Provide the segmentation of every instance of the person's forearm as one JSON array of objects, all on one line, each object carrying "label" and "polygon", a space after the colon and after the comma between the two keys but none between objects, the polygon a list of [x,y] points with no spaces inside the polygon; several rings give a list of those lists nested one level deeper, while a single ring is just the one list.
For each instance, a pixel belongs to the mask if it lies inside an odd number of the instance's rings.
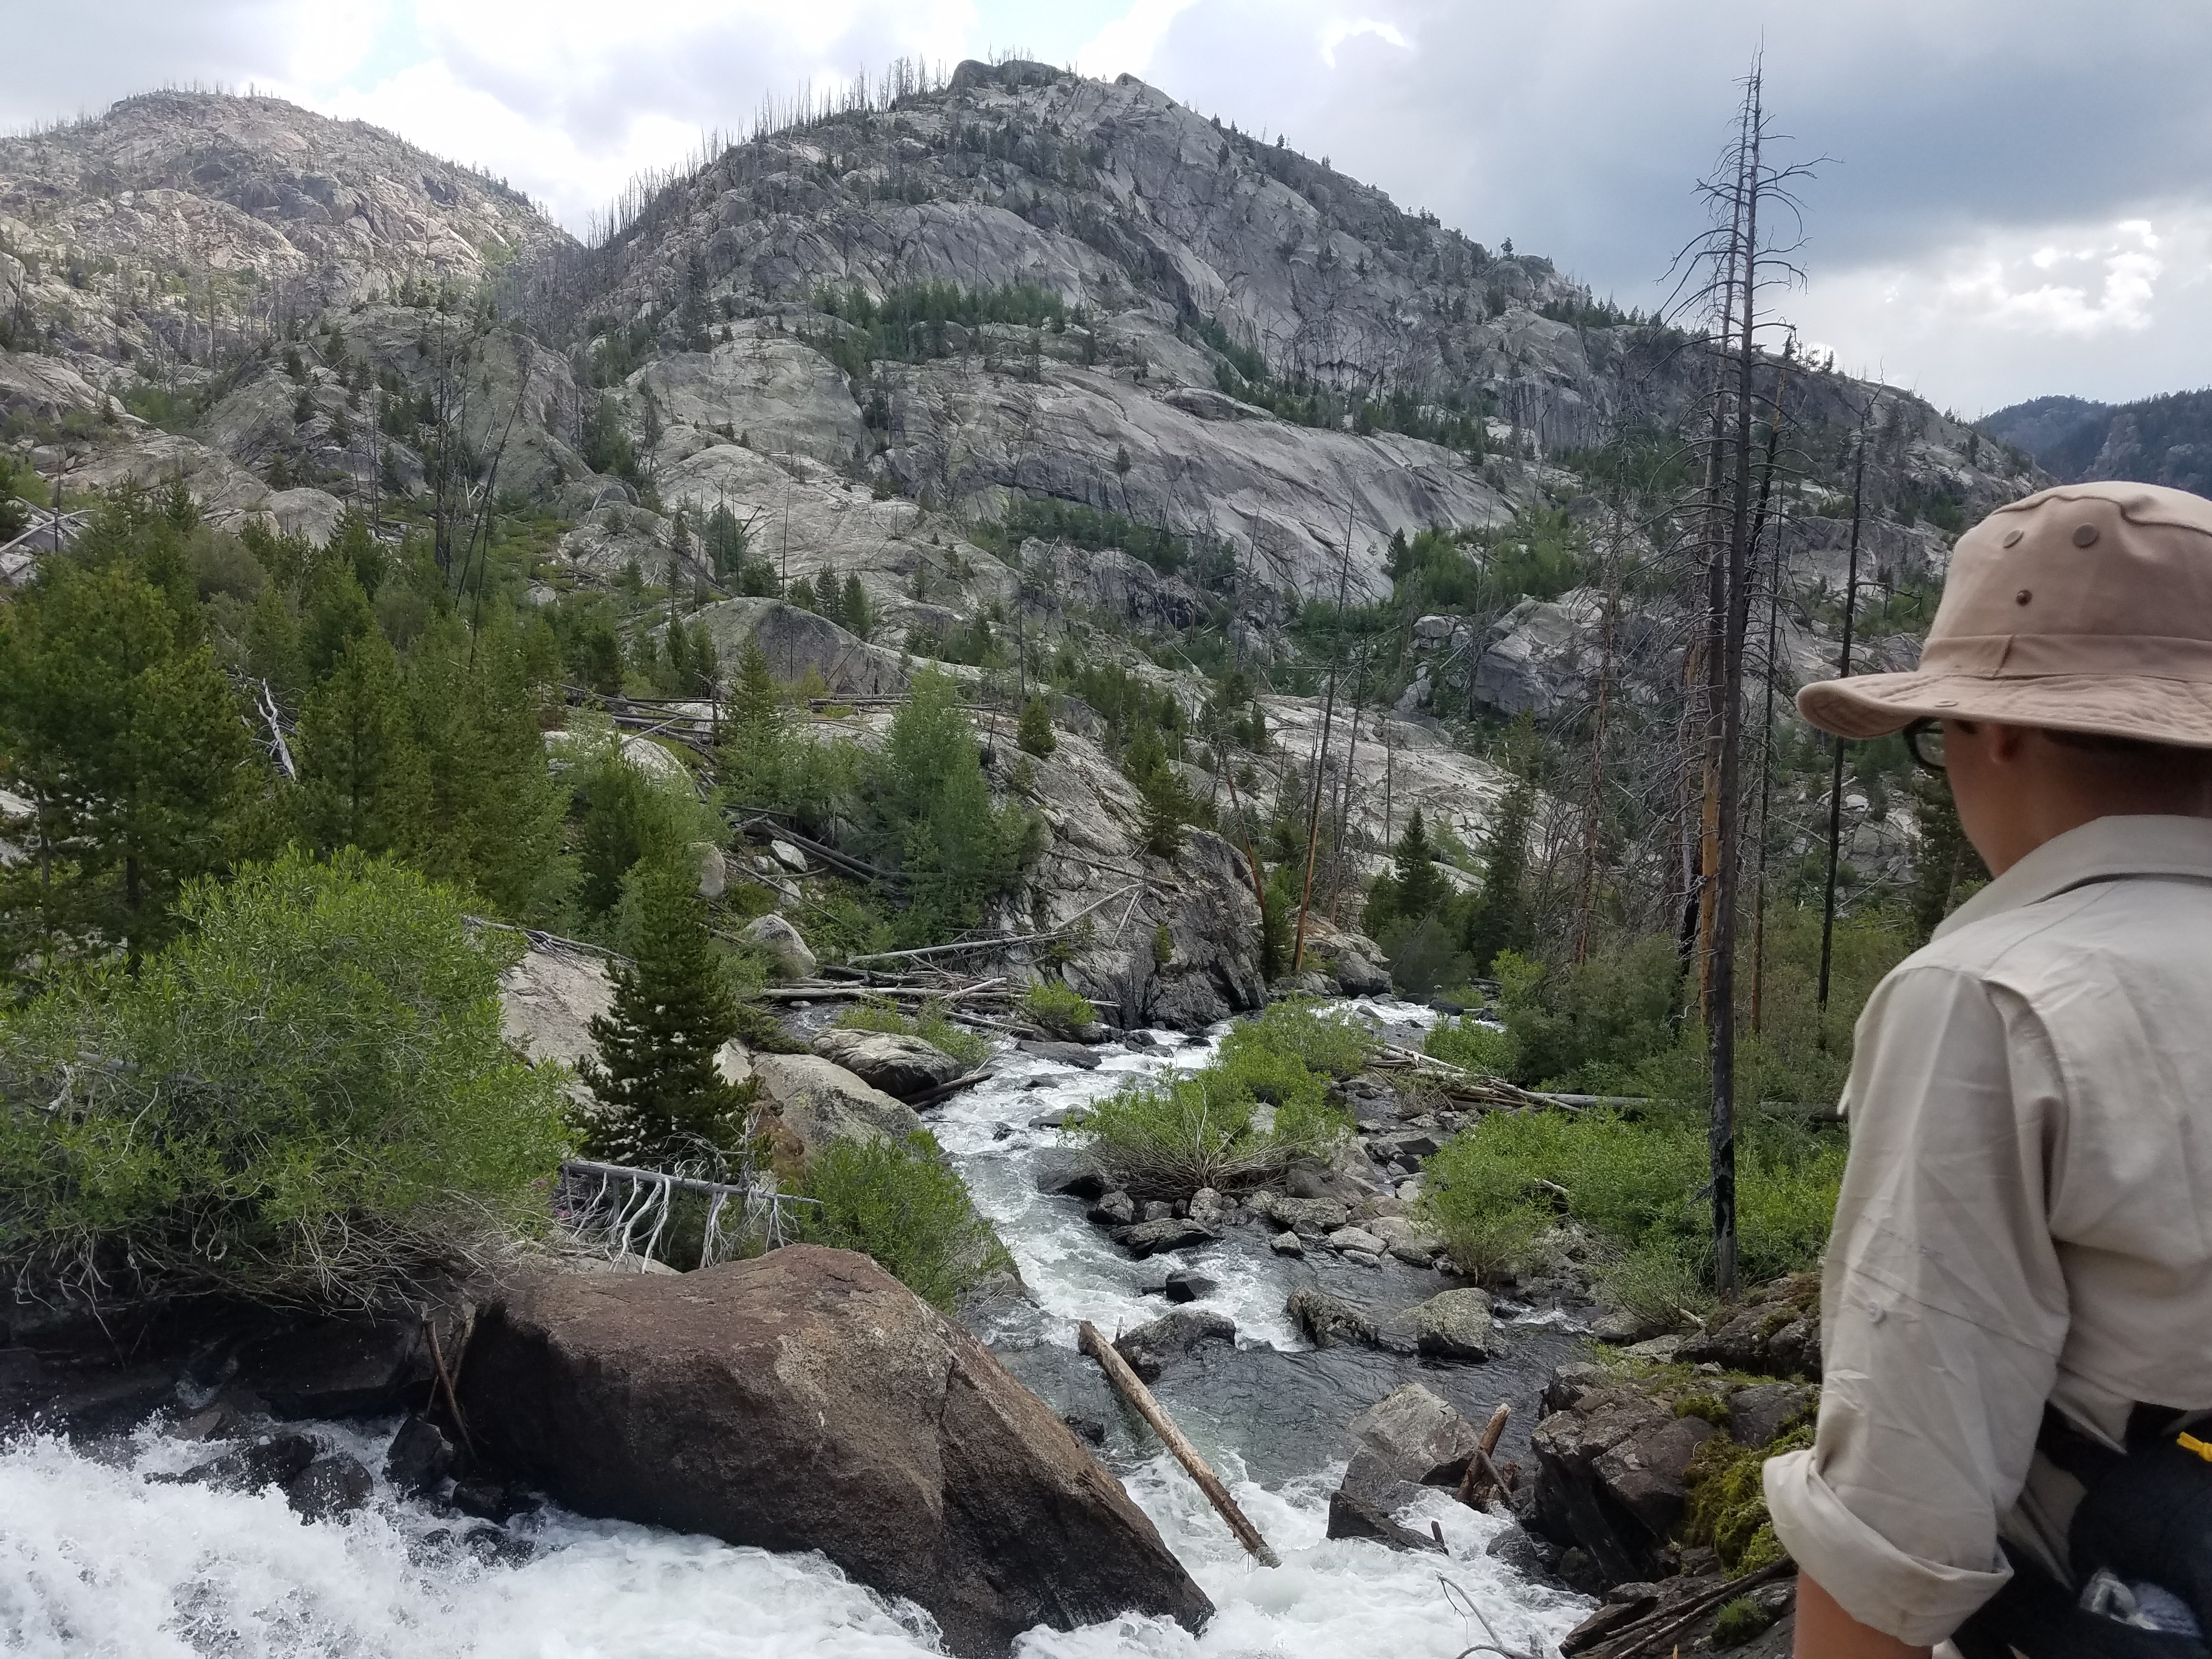
[{"label": "person's forearm", "polygon": [[1801,1573],[1797,1580],[1794,1652],[1796,1659],[1929,1659],[1929,1647],[1911,1645],[1856,1621],[1812,1577]]}]

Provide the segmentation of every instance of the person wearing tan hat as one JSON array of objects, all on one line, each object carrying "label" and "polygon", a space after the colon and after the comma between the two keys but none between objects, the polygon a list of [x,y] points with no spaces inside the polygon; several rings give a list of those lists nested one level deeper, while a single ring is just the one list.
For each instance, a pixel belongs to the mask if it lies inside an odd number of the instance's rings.
[{"label": "person wearing tan hat", "polygon": [[[1966,1653],[2089,1651],[2057,1631],[2090,1595],[2160,1607],[2157,1586],[2085,1574],[2069,1528],[2091,1475],[2059,1467],[2055,1431],[2112,1465],[2151,1406],[2173,1415],[2212,1410],[2212,501],[2168,488],[2098,482],[2049,489],[1997,511],[1960,538],[1918,670],[1808,684],[1797,706],[1811,723],[1848,739],[1905,732],[1920,759],[1948,772],[1962,826],[1994,877],[1875,989],[1861,1017],[1844,1101],[1852,1139],[1823,1275],[1823,1393],[1813,1448],[1769,1461],[1764,1482],[1775,1532],[1800,1568],[1796,1652],[1808,1659],[1923,1653],[1956,1633]],[[2024,1644],[2018,1608],[2057,1608]]]}]

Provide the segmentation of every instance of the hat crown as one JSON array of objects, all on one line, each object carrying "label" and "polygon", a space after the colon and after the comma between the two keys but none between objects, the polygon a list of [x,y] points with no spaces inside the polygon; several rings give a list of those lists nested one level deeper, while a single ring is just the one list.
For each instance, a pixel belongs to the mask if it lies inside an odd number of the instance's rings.
[{"label": "hat crown", "polygon": [[2109,671],[2112,641],[2125,639],[2212,641],[2212,501],[2179,489],[2127,482],[2094,482],[2051,488],[1996,511],[1960,538],[1926,644],[1931,656],[1963,641],[2037,635],[2047,641],[2045,672],[2061,672],[2067,638],[2080,639],[2085,649],[2081,672]]}]

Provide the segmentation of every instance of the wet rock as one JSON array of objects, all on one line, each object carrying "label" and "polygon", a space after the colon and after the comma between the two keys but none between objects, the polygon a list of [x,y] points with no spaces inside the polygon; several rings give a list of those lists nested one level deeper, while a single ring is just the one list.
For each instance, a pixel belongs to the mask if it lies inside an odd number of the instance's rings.
[{"label": "wet rock", "polygon": [[418,1495],[432,1492],[452,1469],[456,1450],[437,1426],[418,1415],[410,1415],[395,1435],[386,1454],[386,1478],[404,1494]]},{"label": "wet rock", "polygon": [[237,1438],[243,1430],[244,1420],[240,1413],[231,1404],[216,1402],[185,1416],[168,1431],[172,1438],[187,1442],[223,1441]]},{"label": "wet rock", "polygon": [[311,1437],[291,1431],[262,1436],[234,1451],[198,1464],[179,1474],[154,1475],[153,1480],[162,1484],[199,1484],[226,1491],[257,1491],[269,1486],[288,1484],[313,1463],[319,1450]]},{"label": "wet rock", "polygon": [[1343,1340],[1371,1346],[1376,1344],[1380,1337],[1376,1322],[1363,1310],[1340,1298],[1308,1285],[1292,1291],[1285,1302],[1285,1315],[1316,1348],[1328,1348]]},{"label": "wet rock", "polygon": [[1296,1232],[1286,1231],[1270,1237],[1270,1249],[1278,1255],[1301,1259],[1305,1255],[1304,1246]]},{"label": "wet rock", "polygon": [[1564,1363],[1554,1368],[1540,1399],[1540,1409],[1545,1416],[1571,1410],[1589,1395],[1612,1386],[1613,1376],[1605,1365],[1594,1361],[1580,1360]]},{"label": "wet rock", "polygon": [[1141,1222],[1134,1225],[1116,1230],[1111,1236],[1139,1260],[1157,1254],[1190,1248],[1218,1239],[1218,1234],[1188,1219],[1171,1216],[1163,1219]]},{"label": "wet rock", "polygon": [[1407,1383],[1351,1421],[1347,1431],[1358,1446],[1377,1455],[1397,1478],[1419,1485],[1456,1486],[1480,1444],[1480,1431],[1461,1413],[1419,1383]]},{"label": "wet rock", "polygon": [[832,1028],[817,1034],[811,1044],[816,1054],[841,1066],[875,1088],[905,1100],[928,1092],[967,1074],[964,1064],[919,1036]]},{"label": "wet rock", "polygon": [[528,1507],[520,1493],[507,1483],[490,1478],[480,1476],[456,1482],[449,1498],[453,1509],[481,1520],[501,1524]]},{"label": "wet rock", "polygon": [[1144,1201],[1139,1207],[1139,1220],[1148,1223],[1175,1218],[1179,1215],[1178,1207],[1172,1200],[1154,1200]]},{"label": "wet rock", "polygon": [[1346,1225],[1350,1213],[1345,1203],[1334,1198],[1299,1199],[1270,1190],[1260,1195],[1254,1202],[1255,1209],[1304,1238],[1316,1238]]},{"label": "wet rock", "polygon": [[799,930],[786,918],[772,912],[757,918],[740,932],[740,939],[762,949],[774,962],[779,972],[788,980],[807,979],[815,974],[818,961]]},{"label": "wet rock", "polygon": [[1086,1211],[1086,1219],[1096,1224],[1110,1228],[1123,1228],[1133,1224],[1136,1216],[1136,1205],[1127,1192],[1115,1191],[1105,1194]]},{"label": "wet rock", "polygon": [[1327,1235],[1329,1247],[1341,1252],[1360,1252],[1378,1259],[1386,1249],[1383,1240],[1359,1227],[1344,1227]]},{"label": "wet rock", "polygon": [[1079,1043],[1041,1039],[1023,1039],[1017,1045],[1020,1051],[1038,1058],[1087,1070],[1097,1070],[1101,1062],[1100,1058],[1092,1049]]},{"label": "wet rock", "polygon": [[1501,1351],[1503,1346],[1495,1332],[1491,1299],[1486,1292],[1474,1287],[1448,1290],[1421,1303],[1412,1313],[1419,1352],[1433,1357],[1462,1362],[1483,1362]]},{"label": "wet rock", "polygon": [[[1093,1115],[1090,1108],[1077,1105],[1059,1109],[1038,1115],[1030,1120],[1029,1127],[1046,1129],[1066,1129],[1075,1127],[1088,1121]],[[1042,1079],[1030,1086],[1049,1086],[1050,1079]]]},{"label": "wet rock", "polygon": [[1810,1413],[1818,1404],[1818,1391],[1809,1387],[1778,1382],[1740,1389],[1729,1397],[1729,1432],[1737,1443],[1753,1448],[1768,1445],[1800,1419]]},{"label": "wet rock", "polygon": [[1210,1188],[1199,1189],[1188,1201],[1186,1212],[1188,1218],[1200,1224],[1218,1230],[1225,1224],[1229,1206],[1220,1193]]},{"label": "wet rock", "polygon": [[485,1449],[568,1507],[781,1551],[817,1549],[860,1583],[921,1604],[957,1655],[999,1654],[1039,1622],[1063,1630],[1133,1611],[1200,1626],[1212,1607],[1141,1512],[1054,1414],[1015,1382],[984,1346],[860,1255],[799,1245],[678,1277],[529,1278],[480,1322],[461,1385],[470,1425]]},{"label": "wet rock", "polygon": [[1340,1253],[1342,1260],[1348,1265],[1371,1269],[1380,1269],[1384,1257],[1380,1253],[1353,1248],[1343,1248]]},{"label": "wet rock", "polygon": [[1431,1534],[1419,1532],[1401,1524],[1368,1499],[1340,1488],[1331,1494],[1326,1536],[1332,1539],[1364,1538],[1377,1540],[1395,1550],[1444,1553],[1444,1546]]},{"label": "wet rock", "polygon": [[1107,1432],[1104,1424],[1096,1419],[1076,1414],[1063,1415],[1062,1420],[1079,1438],[1093,1446],[1102,1447],[1105,1444]]},{"label": "wet rock", "polygon": [[537,1552],[534,1545],[527,1539],[517,1536],[499,1525],[487,1524],[471,1528],[460,1539],[459,1547],[484,1565],[520,1565],[531,1560]]},{"label": "wet rock", "polygon": [[798,1139],[809,1158],[817,1156],[833,1141],[844,1138],[872,1144],[899,1139],[923,1127],[922,1121],[912,1107],[868,1085],[843,1067],[813,1054],[761,1054],[753,1061],[765,1093],[786,1126]]},{"label": "wet rock", "polygon": [[374,1489],[369,1472],[356,1459],[341,1454],[327,1454],[315,1457],[301,1472],[284,1484],[288,1505],[307,1520],[324,1520],[359,1509],[368,1503]]},{"label": "wet rock", "polygon": [[[1548,1415],[1536,1426],[1531,1443],[1538,1464],[1533,1507],[1537,1523],[1553,1538],[1585,1549],[1607,1583],[1640,1579],[1662,1569],[1658,1556],[1667,1534],[1680,1521],[1685,1504],[1684,1475],[1698,1446],[1717,1431],[1699,1417],[1676,1418],[1670,1407],[1626,1385],[1584,1390],[1571,1407]],[[1547,1395],[1558,1396],[1557,1378]]]},{"label": "wet rock", "polygon": [[1555,1553],[1547,1553],[1536,1538],[1518,1522],[1510,1523],[1486,1545],[1485,1553],[1527,1577],[1540,1578],[1548,1574]]},{"label": "wet rock", "polygon": [[1187,1356],[1207,1342],[1234,1342],[1235,1322],[1217,1312],[1196,1309],[1181,1309],[1117,1336],[1114,1346],[1140,1378],[1148,1382],[1157,1381],[1170,1361]]},{"label": "wet rock", "polygon": [[1085,1153],[1066,1148],[1047,1148],[1036,1155],[1035,1184],[1038,1192],[1092,1200],[1099,1199],[1110,1189],[1110,1182]]},{"label": "wet rock", "polygon": [[391,1409],[414,1389],[430,1381],[432,1367],[421,1322],[414,1320],[362,1321],[328,1319],[295,1324],[247,1344],[238,1352],[235,1381],[259,1395],[273,1416],[293,1419],[341,1418]]},{"label": "wet rock", "polygon": [[1367,1231],[1382,1239],[1390,1255],[1413,1267],[1431,1267],[1444,1248],[1442,1240],[1425,1232],[1401,1215],[1377,1215],[1361,1224]]},{"label": "wet rock", "polygon": [[1179,1268],[1170,1271],[1163,1291],[1170,1303],[1185,1304],[1203,1299],[1216,1293],[1219,1288],[1218,1281],[1201,1273],[1188,1268]]}]

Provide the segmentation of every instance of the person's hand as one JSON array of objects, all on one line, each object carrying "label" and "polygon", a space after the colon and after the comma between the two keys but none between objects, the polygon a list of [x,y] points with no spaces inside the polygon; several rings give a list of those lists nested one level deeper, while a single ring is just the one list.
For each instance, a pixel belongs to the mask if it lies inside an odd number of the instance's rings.
[{"label": "person's hand", "polygon": [[1797,1580],[1794,1652],[1796,1659],[1928,1659],[1931,1648],[1911,1645],[1859,1623],[1840,1607],[1814,1580],[1801,1572]]}]

